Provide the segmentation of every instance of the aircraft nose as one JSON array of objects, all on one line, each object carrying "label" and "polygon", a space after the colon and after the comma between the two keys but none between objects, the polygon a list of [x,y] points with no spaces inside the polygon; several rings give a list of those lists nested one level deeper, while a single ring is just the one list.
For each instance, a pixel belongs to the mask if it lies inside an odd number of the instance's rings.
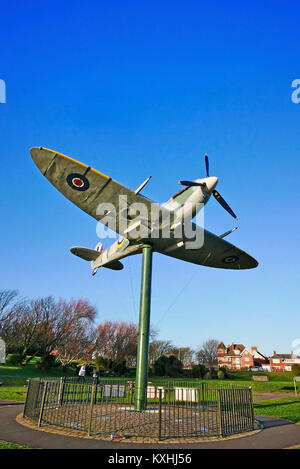
[{"label": "aircraft nose", "polygon": [[216,177],[208,177],[205,182],[206,182],[207,189],[209,192],[213,191],[216,186],[218,182],[218,178]]}]

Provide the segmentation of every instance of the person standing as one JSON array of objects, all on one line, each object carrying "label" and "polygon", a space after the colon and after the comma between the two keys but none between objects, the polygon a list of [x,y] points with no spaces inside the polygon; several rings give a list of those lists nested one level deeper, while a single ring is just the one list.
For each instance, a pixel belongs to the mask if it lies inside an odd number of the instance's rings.
[{"label": "person standing", "polygon": [[87,364],[83,363],[80,368],[78,375],[78,382],[81,381],[85,382],[86,369],[86,365]]},{"label": "person standing", "polygon": [[93,373],[93,383],[94,385],[98,385],[100,382],[99,376],[100,374],[98,370],[94,370]]}]

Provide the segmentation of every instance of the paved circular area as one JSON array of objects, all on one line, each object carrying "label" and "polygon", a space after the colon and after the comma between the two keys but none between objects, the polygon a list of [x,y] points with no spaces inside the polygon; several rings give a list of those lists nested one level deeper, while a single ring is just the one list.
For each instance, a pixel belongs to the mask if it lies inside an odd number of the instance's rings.
[{"label": "paved circular area", "polygon": [[20,403],[5,401],[0,401],[0,440],[1,440],[37,448],[52,449],[115,449],[119,448],[128,449],[176,449],[174,448],[186,449],[280,449],[300,444],[300,426],[282,419],[266,417],[257,417],[264,425],[264,431],[249,436],[240,438],[207,442],[188,443],[178,444],[150,444],[113,442],[95,439],[79,438],[60,435],[32,429],[19,425],[15,420],[18,414],[22,413],[24,404]]}]

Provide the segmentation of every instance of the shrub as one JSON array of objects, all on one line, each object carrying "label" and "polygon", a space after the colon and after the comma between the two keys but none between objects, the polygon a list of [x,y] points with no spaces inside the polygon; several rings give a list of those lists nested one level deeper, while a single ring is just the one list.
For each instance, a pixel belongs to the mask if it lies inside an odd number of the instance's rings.
[{"label": "shrub", "polygon": [[11,366],[18,366],[22,364],[23,359],[21,354],[11,354],[7,356],[6,360],[6,364],[10,365]]},{"label": "shrub", "polygon": [[296,364],[292,365],[292,375],[295,376],[299,376],[300,374],[300,366],[299,364]]},{"label": "shrub", "polygon": [[87,364],[86,367],[86,375],[91,375],[93,372],[93,366],[92,366],[89,364]]},{"label": "shrub", "polygon": [[[222,371],[224,375],[224,378],[221,379],[226,379],[229,378],[228,369],[227,371],[226,367],[220,367],[218,371]],[[218,378],[220,379],[222,378]]]},{"label": "shrub", "polygon": [[109,369],[109,360],[106,358],[101,356],[97,356],[95,360],[95,367],[97,371],[108,371]]},{"label": "shrub", "polygon": [[155,375],[160,376],[177,377],[181,375],[182,371],[182,364],[174,355],[168,356],[163,355],[157,359],[153,366],[153,371]]},{"label": "shrub", "polygon": [[225,375],[224,371],[220,370],[219,369],[217,373],[218,379],[224,380],[225,379]]},{"label": "shrub", "polygon": [[206,369],[204,365],[194,365],[192,368],[192,377],[195,378],[202,378],[204,377],[206,373]]},{"label": "shrub", "polygon": [[217,371],[214,369],[210,369],[205,375],[205,379],[216,379],[218,378]]},{"label": "shrub", "polygon": [[126,361],[124,360],[123,362],[119,363],[114,363],[112,367],[112,371],[115,373],[119,375],[123,375],[127,373],[128,371],[128,369],[126,365]]},{"label": "shrub", "polygon": [[46,355],[42,357],[39,362],[36,363],[36,367],[43,370],[49,370],[55,366],[56,359],[54,355]]}]

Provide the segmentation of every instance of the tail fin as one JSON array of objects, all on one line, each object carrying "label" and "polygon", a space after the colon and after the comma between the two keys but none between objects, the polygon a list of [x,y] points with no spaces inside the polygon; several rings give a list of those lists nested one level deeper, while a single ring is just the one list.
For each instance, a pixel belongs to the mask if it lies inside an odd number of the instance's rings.
[{"label": "tail fin", "polygon": [[98,242],[95,247],[94,249],[100,253],[104,252],[103,251],[103,246],[101,242]]}]

